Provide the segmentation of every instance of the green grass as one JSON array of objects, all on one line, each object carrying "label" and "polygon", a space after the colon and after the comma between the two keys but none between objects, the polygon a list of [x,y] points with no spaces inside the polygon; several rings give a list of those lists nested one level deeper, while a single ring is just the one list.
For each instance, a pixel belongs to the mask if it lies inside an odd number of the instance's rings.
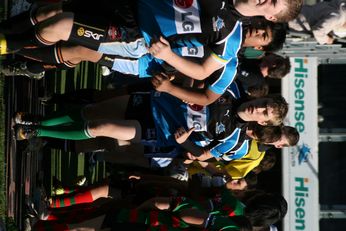
[{"label": "green grass", "polygon": [[4,82],[2,78],[0,80],[0,133],[0,163],[3,163],[1,168],[0,169],[0,218],[4,218],[5,214],[6,202],[6,195],[5,176],[5,170],[6,166],[5,157],[5,137],[4,139],[5,133],[5,111],[3,89],[4,91]]},{"label": "green grass", "polygon": [[[6,206],[6,198],[5,171],[6,167],[5,156],[5,137],[4,139],[5,133],[5,116],[4,95],[4,79],[0,77],[0,163],[3,163],[0,168],[0,219],[4,220],[5,218],[7,204]],[[1,1],[0,6],[0,21],[2,21],[6,15],[6,5],[5,1]],[[1,66],[2,59],[0,56],[0,64]]]}]

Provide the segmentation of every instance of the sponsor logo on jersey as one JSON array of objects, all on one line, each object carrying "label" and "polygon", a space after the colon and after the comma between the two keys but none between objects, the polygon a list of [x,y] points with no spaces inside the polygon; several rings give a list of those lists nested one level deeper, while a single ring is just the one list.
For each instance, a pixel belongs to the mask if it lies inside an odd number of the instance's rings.
[{"label": "sponsor logo on jersey", "polygon": [[225,125],[223,123],[219,122],[217,122],[216,125],[216,134],[221,134],[219,133],[225,132]]},{"label": "sponsor logo on jersey", "polygon": [[176,29],[178,34],[195,33],[202,33],[198,4],[196,0],[176,0],[173,2],[173,6],[175,13],[175,21]]},{"label": "sponsor logo on jersey", "polygon": [[156,133],[156,129],[154,128],[150,128],[146,129],[146,139],[152,140],[150,139],[155,139],[157,138]]},{"label": "sponsor logo on jersey", "polygon": [[230,110],[227,110],[225,114],[223,115],[229,117],[230,115]]},{"label": "sponsor logo on jersey", "polygon": [[200,47],[183,47],[182,50],[182,56],[187,57],[197,57],[202,58],[204,55],[204,47],[202,46]]},{"label": "sponsor logo on jersey", "polygon": [[206,107],[198,105],[188,105],[187,110],[187,124],[188,128],[195,127],[195,131],[199,132],[200,131],[207,131],[207,111]]},{"label": "sponsor logo on jersey", "polygon": [[142,104],[143,104],[143,97],[140,95],[134,95],[133,97],[132,104],[134,107],[138,106]]},{"label": "sponsor logo on jersey", "polygon": [[118,29],[120,28],[114,26],[110,26],[108,30],[108,39],[112,41],[119,40],[121,39],[123,35],[121,34],[123,34],[121,30],[122,29]]},{"label": "sponsor logo on jersey", "polygon": [[105,56],[104,59],[106,61],[114,62],[115,59],[113,57]]},{"label": "sponsor logo on jersey", "polygon": [[103,35],[102,34],[96,33],[93,32],[82,27],[79,27],[77,31],[77,35],[82,37],[82,36],[87,38],[91,38],[95,40],[101,40],[99,39],[103,37]]},{"label": "sponsor logo on jersey", "polygon": [[245,77],[248,77],[249,76],[249,72],[244,70],[242,72],[241,70],[241,75]]},{"label": "sponsor logo on jersey", "polygon": [[215,20],[215,18],[214,16],[212,20],[213,22],[213,29],[214,31],[218,31],[222,29],[224,26],[225,28],[225,24],[223,19],[218,16]]},{"label": "sponsor logo on jersey", "polygon": [[192,6],[193,0],[174,0],[175,5],[176,5],[181,8],[188,8]]}]

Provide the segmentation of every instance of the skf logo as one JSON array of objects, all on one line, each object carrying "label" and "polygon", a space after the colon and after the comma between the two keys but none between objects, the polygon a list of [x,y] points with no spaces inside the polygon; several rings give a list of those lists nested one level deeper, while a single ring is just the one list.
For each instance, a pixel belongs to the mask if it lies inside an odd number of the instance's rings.
[{"label": "skf logo", "polygon": [[188,8],[192,6],[193,0],[174,0],[175,3],[178,7],[183,8]]},{"label": "skf logo", "polygon": [[77,35],[79,36],[83,36],[87,38],[91,38],[95,40],[100,40],[101,37],[102,39],[103,35],[101,34],[91,32],[93,31],[86,30],[82,27],[80,27],[77,31]]},{"label": "skf logo", "polygon": [[85,31],[83,27],[80,27],[77,31],[77,35],[79,36],[83,36]]}]

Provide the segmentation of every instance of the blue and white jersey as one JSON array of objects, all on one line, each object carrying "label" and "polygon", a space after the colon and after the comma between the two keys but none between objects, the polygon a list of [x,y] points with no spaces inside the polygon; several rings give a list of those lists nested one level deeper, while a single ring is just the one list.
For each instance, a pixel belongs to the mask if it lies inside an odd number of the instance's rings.
[{"label": "blue and white jersey", "polygon": [[205,146],[209,148],[211,153],[214,157],[222,158],[227,161],[240,158],[248,153],[249,143],[245,138],[245,132],[246,128],[243,124],[238,122],[232,111],[232,103],[226,102],[222,103],[218,102],[206,107],[195,105],[187,105],[180,100],[166,93],[153,92],[151,101],[153,116],[155,123],[157,138],[157,144],[164,146],[179,145],[175,142],[174,135],[175,131],[180,127],[187,129],[195,126],[196,129],[189,138],[192,141],[197,145],[201,146]]},{"label": "blue and white jersey", "polygon": [[[230,61],[233,59],[237,59],[237,55],[241,47],[243,40],[243,31],[242,24],[233,13],[234,10],[227,0],[138,0],[138,10],[139,26],[148,47],[152,41],[157,40],[160,36],[164,36],[170,43],[172,50],[180,56],[187,52],[195,52],[195,48],[206,46],[212,51],[213,57],[225,66],[229,63],[233,65],[237,65],[237,60]],[[139,62],[139,66],[138,74],[142,77],[147,77],[150,69],[155,58],[151,57],[144,57]],[[234,72],[233,68],[228,67],[225,73]]]},{"label": "blue and white jersey", "polygon": [[212,148],[211,149],[210,151],[213,156],[217,158],[221,158],[225,161],[229,161],[242,158],[244,156],[248,153],[250,144],[250,140],[243,137],[245,132],[242,128],[235,128],[231,135],[222,140],[219,141],[219,144]]}]

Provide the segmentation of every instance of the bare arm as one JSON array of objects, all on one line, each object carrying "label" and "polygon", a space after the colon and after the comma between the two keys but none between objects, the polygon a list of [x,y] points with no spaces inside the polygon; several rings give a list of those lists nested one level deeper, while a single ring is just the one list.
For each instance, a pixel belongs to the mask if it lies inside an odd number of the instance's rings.
[{"label": "bare arm", "polygon": [[157,58],[161,59],[165,61],[172,66],[177,70],[186,75],[194,79],[199,80],[203,80],[210,76],[213,72],[221,68],[224,65],[218,62],[211,55],[201,64],[195,63],[177,55],[171,49],[168,41],[161,37],[159,41],[155,43],[149,48],[149,52]]},{"label": "bare arm", "polygon": [[209,150],[204,149],[204,148],[197,145],[189,140],[188,139],[188,138],[191,134],[193,132],[194,128],[192,128],[188,131],[187,131],[182,127],[178,128],[174,135],[175,135],[175,139],[181,146],[189,152],[186,155],[187,159],[194,160],[203,161],[208,159],[213,158]]},{"label": "bare arm", "polygon": [[185,88],[174,84],[169,81],[169,79],[161,75],[157,75],[153,78],[152,79],[152,83],[156,89],[157,90],[159,91],[168,93],[180,99],[185,102],[192,104],[196,104],[204,106],[208,105],[216,101],[221,95],[215,93],[209,89],[201,89]]},{"label": "bare arm", "polygon": [[155,197],[143,202],[140,206],[136,207],[140,210],[153,210],[151,209],[160,210],[169,210],[170,208],[170,206],[171,198],[167,197]]}]

